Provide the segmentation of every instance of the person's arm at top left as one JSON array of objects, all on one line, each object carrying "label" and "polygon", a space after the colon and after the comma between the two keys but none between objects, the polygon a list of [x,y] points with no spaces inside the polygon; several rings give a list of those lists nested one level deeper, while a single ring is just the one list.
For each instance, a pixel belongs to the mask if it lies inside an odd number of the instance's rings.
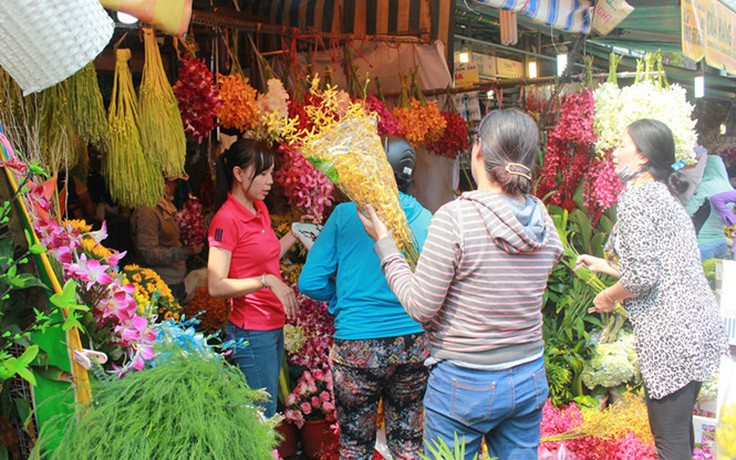
[{"label": "person's arm at top left", "polygon": [[710,197],[710,201],[714,209],[722,219],[725,225],[731,226],[736,225],[736,216],[728,206],[728,204],[736,202],[736,190],[719,193]]}]

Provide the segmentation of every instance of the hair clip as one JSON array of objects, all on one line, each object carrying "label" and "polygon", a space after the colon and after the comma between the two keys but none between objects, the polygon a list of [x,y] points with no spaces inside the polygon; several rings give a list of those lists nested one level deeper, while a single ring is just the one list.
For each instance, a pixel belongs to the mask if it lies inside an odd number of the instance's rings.
[{"label": "hair clip", "polygon": [[679,160],[671,165],[671,167],[675,172],[679,171],[685,167],[686,165],[685,161],[682,159]]},{"label": "hair clip", "polygon": [[[524,177],[531,181],[532,177],[530,176],[531,170],[523,164],[515,163],[507,163],[504,168],[507,173]],[[521,168],[523,171],[513,170],[512,167],[517,168]]]}]

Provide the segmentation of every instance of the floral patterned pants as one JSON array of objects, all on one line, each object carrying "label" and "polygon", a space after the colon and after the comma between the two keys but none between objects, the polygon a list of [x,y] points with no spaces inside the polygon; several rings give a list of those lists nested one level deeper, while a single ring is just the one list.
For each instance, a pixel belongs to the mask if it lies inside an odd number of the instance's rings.
[{"label": "floral patterned pants", "polygon": [[382,398],[388,446],[395,459],[417,460],[422,451],[423,417],[422,401],[425,393],[428,370],[423,363],[429,353],[429,345],[423,333],[397,337],[360,340],[335,340],[330,355],[334,380],[334,389],[340,432],[340,458],[344,460],[372,459],[376,438],[377,414],[379,402]]}]

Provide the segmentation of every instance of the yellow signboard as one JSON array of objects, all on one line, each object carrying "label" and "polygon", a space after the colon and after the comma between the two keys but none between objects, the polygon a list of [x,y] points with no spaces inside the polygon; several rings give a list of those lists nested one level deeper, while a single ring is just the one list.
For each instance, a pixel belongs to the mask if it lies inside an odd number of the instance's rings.
[{"label": "yellow signboard", "polygon": [[683,0],[681,4],[681,16],[682,46],[684,55],[696,61],[705,58],[707,64],[718,69],[724,68],[729,73],[736,74],[736,14],[717,0]]},{"label": "yellow signboard", "polygon": [[480,82],[477,65],[473,62],[467,63],[456,63],[454,74],[456,88],[464,88],[471,87]]}]

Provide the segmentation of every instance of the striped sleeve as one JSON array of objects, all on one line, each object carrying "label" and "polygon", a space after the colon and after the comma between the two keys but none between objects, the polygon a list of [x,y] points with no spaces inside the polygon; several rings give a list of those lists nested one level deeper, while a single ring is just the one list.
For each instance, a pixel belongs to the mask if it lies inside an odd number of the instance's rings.
[{"label": "striped sleeve", "polygon": [[414,274],[390,238],[379,241],[375,249],[381,261],[383,271],[390,287],[412,319],[424,325],[430,323],[443,305],[460,259],[459,233],[454,219],[445,206],[439,210],[432,220],[424,246]]}]

